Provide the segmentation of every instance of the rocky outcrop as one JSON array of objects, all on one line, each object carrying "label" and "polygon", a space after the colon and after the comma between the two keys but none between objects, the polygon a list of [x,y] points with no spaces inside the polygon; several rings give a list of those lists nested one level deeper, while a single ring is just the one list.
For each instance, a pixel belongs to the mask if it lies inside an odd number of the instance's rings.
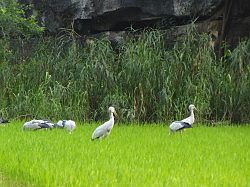
[{"label": "rocky outcrop", "polygon": [[183,28],[193,20],[197,18],[197,23],[201,31],[209,32],[214,34],[216,38],[216,43],[220,44],[225,40],[229,41],[233,46],[238,43],[240,37],[250,37],[250,0],[185,0],[101,0],[48,0],[44,1],[36,0],[20,0],[22,3],[34,3],[34,12],[38,13],[40,23],[45,26],[48,33],[58,33],[63,28],[73,28],[78,34],[82,35],[95,34],[108,31],[108,33],[124,31],[128,30],[132,28],[137,29],[148,27],[159,27],[164,29],[175,28],[177,37],[179,32],[183,34]]},{"label": "rocky outcrop", "polygon": [[[69,26],[70,24],[74,22],[74,27],[81,33],[92,33],[110,30],[123,30],[132,25],[140,28],[155,23],[155,22],[164,18],[168,20],[170,18],[181,18],[184,20],[189,20],[195,17],[208,17],[212,15],[215,10],[219,7],[223,0],[181,0],[183,1],[175,0],[148,0],[144,1],[138,0],[64,0],[48,0],[46,1],[34,1],[35,8],[40,11],[41,17],[41,21],[46,27],[48,31],[55,32],[60,28]],[[171,25],[171,21],[167,24]]]}]

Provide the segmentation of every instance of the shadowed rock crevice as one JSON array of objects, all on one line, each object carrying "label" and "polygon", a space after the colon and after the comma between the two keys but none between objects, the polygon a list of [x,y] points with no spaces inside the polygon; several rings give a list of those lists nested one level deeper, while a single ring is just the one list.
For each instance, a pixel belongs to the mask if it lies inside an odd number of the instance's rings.
[{"label": "shadowed rock crevice", "polygon": [[[191,21],[196,19],[201,31],[204,32],[216,33],[217,43],[221,43],[225,40],[232,42],[233,46],[242,37],[249,37],[250,23],[250,0],[244,0],[235,1],[231,0],[170,0],[86,0],[49,0],[45,1],[31,0],[19,0],[25,4],[34,3],[34,12],[37,11],[39,16],[39,21],[46,29],[47,33],[54,34],[58,33],[64,28],[74,28],[77,33],[81,35],[88,35],[111,31],[125,31],[133,29],[143,29],[149,27],[153,28],[168,29],[175,28],[177,33],[182,32],[183,26],[189,24]],[[177,30],[181,27],[181,31]]]},{"label": "shadowed rock crevice", "polygon": [[97,0],[50,0],[46,1],[33,1],[35,9],[40,11],[41,23],[46,27],[49,32],[57,32],[58,28],[67,27],[71,24],[68,22],[74,22],[76,28],[84,34],[93,32],[100,32],[110,30],[123,30],[132,24],[144,27],[158,22],[160,20],[171,17],[188,18],[193,19],[197,17],[206,17],[211,16],[212,12],[221,4],[222,0],[218,1],[212,0],[201,0],[197,1],[193,0],[183,0],[185,1],[169,0],[165,1],[159,0],[148,0],[144,1],[140,0],[105,0],[101,1]]}]

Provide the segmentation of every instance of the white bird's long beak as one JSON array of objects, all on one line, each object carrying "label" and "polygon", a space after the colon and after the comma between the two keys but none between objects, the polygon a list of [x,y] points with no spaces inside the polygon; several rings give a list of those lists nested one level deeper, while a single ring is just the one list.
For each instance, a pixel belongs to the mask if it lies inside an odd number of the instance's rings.
[{"label": "white bird's long beak", "polygon": [[112,112],[114,113],[115,117],[118,117],[117,113],[115,112],[117,111]]}]

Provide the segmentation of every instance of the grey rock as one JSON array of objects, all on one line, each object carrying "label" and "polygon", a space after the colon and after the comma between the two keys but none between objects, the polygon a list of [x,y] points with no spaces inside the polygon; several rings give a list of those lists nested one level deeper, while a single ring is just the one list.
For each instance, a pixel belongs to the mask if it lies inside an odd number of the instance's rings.
[{"label": "grey rock", "polygon": [[[57,32],[61,28],[68,27],[73,23],[77,30],[83,33],[96,32],[111,30],[117,30],[121,27],[125,27],[134,22],[148,22],[151,20],[157,20],[166,17],[188,17],[193,18],[197,16],[210,16],[223,0],[181,0],[183,1],[175,0],[101,0],[58,0],[36,1],[34,0],[35,9],[40,11],[40,22],[51,32]],[[125,28],[121,28],[122,31]]]},{"label": "grey rock", "polygon": [[[215,33],[216,41],[214,42],[218,44],[223,40],[227,40],[232,46],[236,46],[240,38],[245,37],[250,37],[250,0],[240,0],[236,1],[232,0],[49,0],[43,1],[37,0],[33,0],[34,7],[33,14],[40,15],[39,22],[45,27],[47,32],[56,34],[66,29],[74,29],[79,35],[95,35],[99,33],[106,33],[113,43],[119,43],[122,39],[114,34],[115,32],[128,31],[133,27],[133,29],[139,29],[147,27],[159,27],[163,29],[174,29],[172,33],[178,38],[179,35],[185,34],[184,29],[191,21],[198,18],[197,24],[202,32]],[[18,0],[24,3],[28,3],[32,0]],[[170,35],[169,38],[175,38]]]}]

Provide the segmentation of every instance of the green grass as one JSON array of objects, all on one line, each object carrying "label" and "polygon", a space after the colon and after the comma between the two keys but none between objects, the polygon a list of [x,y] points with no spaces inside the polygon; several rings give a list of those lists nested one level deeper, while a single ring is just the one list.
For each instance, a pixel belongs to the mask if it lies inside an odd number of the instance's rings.
[{"label": "green grass", "polygon": [[10,119],[14,119],[24,115],[33,116],[30,118],[39,118],[54,119],[71,118],[78,121],[97,121],[106,119],[106,111],[109,106],[114,106],[119,114],[121,122],[164,122],[174,118],[179,119],[186,111],[189,104],[194,103],[199,110],[199,118],[203,120],[228,121],[235,123],[250,122],[250,104],[249,100],[250,86],[250,39],[243,41],[233,50],[225,49],[225,55],[221,58],[216,57],[215,51],[209,44],[212,39],[209,35],[197,33],[194,27],[189,27],[188,34],[181,38],[171,47],[167,48],[166,32],[159,30],[146,30],[136,37],[133,33],[122,42],[114,48],[108,38],[94,39],[87,43],[81,43],[82,39],[65,35],[58,38],[41,37],[32,45],[22,40],[8,41],[0,39],[0,66],[0,116]]},{"label": "green grass", "polygon": [[220,127],[204,127],[200,126],[189,130],[182,134],[168,135],[167,126],[161,125],[148,125],[144,126],[134,125],[116,125],[111,134],[107,139],[92,142],[90,139],[92,133],[97,124],[91,124],[78,125],[76,130],[70,135],[66,131],[59,129],[54,129],[50,131],[32,131],[24,132],[21,130],[22,124],[20,121],[0,128],[0,170],[4,176],[14,181],[18,181],[22,184],[38,186],[250,186],[250,130],[249,126],[241,127],[232,127],[228,126]]}]

